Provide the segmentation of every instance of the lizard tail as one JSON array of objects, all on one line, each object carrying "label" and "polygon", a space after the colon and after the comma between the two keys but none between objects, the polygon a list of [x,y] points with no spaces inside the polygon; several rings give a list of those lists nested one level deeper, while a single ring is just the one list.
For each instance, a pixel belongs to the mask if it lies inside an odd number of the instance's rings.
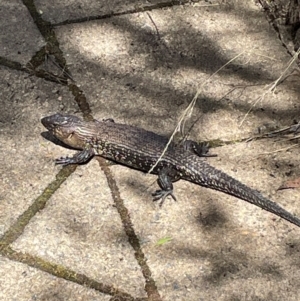
[{"label": "lizard tail", "polygon": [[223,172],[213,167],[204,161],[200,161],[198,166],[194,166],[189,175],[183,178],[201,186],[209,188],[220,191],[227,194],[231,195],[255,205],[280,217],[300,227],[300,219],[290,213],[276,203],[263,196],[260,192],[251,188],[247,186]]}]

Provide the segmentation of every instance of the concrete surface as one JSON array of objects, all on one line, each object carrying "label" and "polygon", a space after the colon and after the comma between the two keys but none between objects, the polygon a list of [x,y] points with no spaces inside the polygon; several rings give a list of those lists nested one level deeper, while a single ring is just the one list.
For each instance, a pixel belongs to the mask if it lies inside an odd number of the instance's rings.
[{"label": "concrete surface", "polygon": [[257,101],[271,83],[279,77],[290,59],[259,7],[249,0],[177,2],[159,1],[15,1],[0,3],[0,150],[2,155],[0,195],[0,300],[192,300],[275,300],[300,300],[300,229],[277,217],[241,200],[182,181],[175,183],[175,191],[178,201],[167,200],[162,208],[151,201],[151,192],[156,189],[156,177],[117,165],[109,165],[103,160],[94,159],[86,165],[65,167],[55,166],[52,160],[75,152],[48,141],[41,133],[45,131],[40,122],[41,117],[57,112],[64,112],[86,117],[91,115],[98,119],[111,117],[118,121],[136,125],[166,135],[172,133],[180,116],[204,81],[233,57],[240,56],[206,83],[202,90],[186,129],[194,125],[189,136],[198,141],[228,141],[232,144],[212,148],[218,157],[208,159],[211,164],[256,189],[300,217],[298,189],[276,191],[282,183],[300,175],[298,147],[282,151],[295,143],[282,139],[265,139],[246,143],[241,139],[253,136],[265,123],[281,127],[292,124],[299,116],[299,87],[297,77],[291,76],[261,100]]}]

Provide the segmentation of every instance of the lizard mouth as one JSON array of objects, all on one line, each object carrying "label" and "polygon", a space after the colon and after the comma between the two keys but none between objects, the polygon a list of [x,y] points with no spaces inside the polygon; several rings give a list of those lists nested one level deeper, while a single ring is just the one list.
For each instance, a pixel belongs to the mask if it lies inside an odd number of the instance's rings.
[{"label": "lizard mouth", "polygon": [[50,131],[53,131],[55,126],[54,125],[53,121],[52,123],[52,119],[51,117],[53,116],[46,116],[48,117],[43,117],[41,120],[41,122],[46,129]]}]

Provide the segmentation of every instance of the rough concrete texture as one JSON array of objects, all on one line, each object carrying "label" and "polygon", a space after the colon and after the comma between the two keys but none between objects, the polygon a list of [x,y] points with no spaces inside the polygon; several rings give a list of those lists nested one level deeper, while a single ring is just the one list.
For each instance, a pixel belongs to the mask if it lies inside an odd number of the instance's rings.
[{"label": "rough concrete texture", "polygon": [[[298,146],[289,148],[294,143],[282,138],[262,139],[246,142],[242,139],[256,135],[258,127],[282,127],[292,124],[299,116],[299,88],[297,76],[288,77],[271,93],[264,93],[286,68],[290,58],[259,7],[249,0],[177,2],[159,1],[40,1],[8,1],[0,6],[0,149],[2,156],[0,189],[0,300],[7,300],[218,300],[222,301],[247,300],[299,300],[300,291],[299,228],[244,201],[182,181],[174,184],[178,202],[167,199],[162,208],[151,201],[151,192],[157,189],[155,176],[94,159],[86,165],[64,168],[54,165],[53,159],[75,153],[48,140],[39,118],[57,112],[64,112],[86,117],[90,114],[97,119],[110,118],[167,135],[172,133],[180,116],[201,86],[201,92],[192,115],[186,124],[185,131],[193,125],[189,135],[195,140],[211,141],[216,158],[208,158],[210,163],[279,203],[288,210],[300,216],[298,189],[276,191],[283,182],[300,176]],[[234,57],[237,58],[211,78],[212,74]]]},{"label": "rough concrete texture", "polygon": [[[55,300],[89,300],[100,301],[109,300],[109,296],[106,296],[77,284],[69,282],[61,278],[53,276],[30,267],[29,266],[0,257],[0,266],[2,275],[6,275],[5,280],[5,285],[1,285],[0,296],[1,300],[38,300],[42,301]],[[13,277],[9,276],[13,275]]]},{"label": "rough concrete texture", "polygon": [[10,1],[1,1],[0,10],[1,27],[0,38],[1,43],[0,52],[0,56],[20,62],[27,63],[35,52],[39,50],[45,43],[40,33],[36,27],[26,7],[18,0],[12,0]]}]

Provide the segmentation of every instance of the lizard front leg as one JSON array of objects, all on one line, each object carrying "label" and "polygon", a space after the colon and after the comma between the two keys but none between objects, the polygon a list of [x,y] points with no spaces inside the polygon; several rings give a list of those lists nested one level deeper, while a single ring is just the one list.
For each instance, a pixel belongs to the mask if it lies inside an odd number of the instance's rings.
[{"label": "lizard front leg", "polygon": [[74,156],[70,157],[62,157],[58,159],[55,160],[55,164],[67,165],[72,164],[80,164],[85,163],[96,154],[93,148],[87,148],[77,153]]}]

